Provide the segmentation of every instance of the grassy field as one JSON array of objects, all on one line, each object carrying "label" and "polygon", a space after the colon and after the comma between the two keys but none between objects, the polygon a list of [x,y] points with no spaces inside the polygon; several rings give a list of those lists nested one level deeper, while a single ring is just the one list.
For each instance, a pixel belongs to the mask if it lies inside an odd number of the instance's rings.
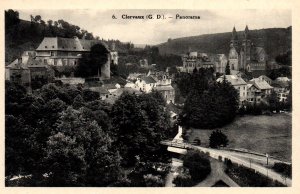
[{"label": "grassy field", "polygon": [[[271,116],[262,115],[260,116],[251,116],[237,117],[234,122],[220,129],[226,134],[229,140],[228,148],[242,148],[250,150],[261,153],[266,153],[279,159],[286,161],[291,161],[292,122],[292,117],[290,113],[286,113],[282,114],[278,114]],[[200,138],[202,146],[209,146],[209,137],[212,131],[212,130],[195,129],[191,129],[188,133],[189,133],[189,141],[193,141],[196,137]]]}]

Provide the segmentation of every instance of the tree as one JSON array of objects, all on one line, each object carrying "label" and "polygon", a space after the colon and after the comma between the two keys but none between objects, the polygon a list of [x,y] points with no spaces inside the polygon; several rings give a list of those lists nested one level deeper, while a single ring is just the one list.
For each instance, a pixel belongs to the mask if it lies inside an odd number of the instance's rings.
[{"label": "tree", "polygon": [[191,176],[192,181],[195,183],[200,182],[206,178],[209,174],[211,170],[210,162],[207,155],[201,152],[197,151],[188,151],[186,155],[184,156],[183,161],[183,167],[187,168],[188,169]]},{"label": "tree", "polygon": [[217,130],[212,132],[209,138],[209,146],[212,148],[226,147],[228,144],[228,139],[226,135],[219,130]]},{"label": "tree", "polygon": [[276,93],[273,90],[271,94],[268,98],[269,107],[270,111],[274,111],[278,112],[283,108],[281,102],[280,103]]},{"label": "tree", "polygon": [[60,118],[57,123],[56,134],[50,138],[47,148],[47,153],[49,153],[45,159],[45,161],[48,166],[49,172],[51,175],[49,179],[49,184],[70,186],[75,185],[102,186],[106,186],[113,183],[119,179],[121,174],[120,163],[121,159],[119,154],[112,146],[112,139],[101,128],[96,122],[83,116],[82,109],[78,110],[75,110],[70,107],[62,113]]},{"label": "tree", "polygon": [[19,12],[17,11],[15,11],[11,9],[10,9],[6,11],[5,12],[5,26],[6,28],[14,25],[19,24],[20,21],[19,16]]},{"label": "tree", "polygon": [[83,54],[79,61],[79,63],[76,70],[75,71],[75,75],[78,76],[84,77],[95,76],[99,73],[101,72],[101,66],[105,64],[108,60],[108,51],[104,45],[100,44],[94,44],[96,45],[92,46],[89,54]]},{"label": "tree", "polygon": [[47,149],[47,155],[45,159],[48,167],[49,173],[50,174],[47,180],[47,185],[54,186],[78,186],[82,185],[83,181],[82,179],[84,175],[86,169],[86,163],[84,159],[84,149],[82,145],[77,145],[75,137],[73,139],[69,136],[65,136],[63,133],[59,132],[49,138]]},{"label": "tree", "polygon": [[120,153],[123,158],[124,165],[133,166],[136,162],[141,161],[148,162],[154,160],[156,161],[161,160],[168,160],[164,158],[166,153],[160,146],[160,141],[166,138],[168,133],[169,123],[168,115],[162,103],[161,98],[156,97],[157,93],[150,94],[146,94],[139,96],[127,93],[123,93],[113,106],[110,114],[112,117],[112,122],[117,145],[116,146],[120,148]]},{"label": "tree", "polygon": [[226,75],[230,75],[231,74],[230,69],[229,61],[228,61],[225,69],[225,73]]},{"label": "tree", "polygon": [[238,108],[238,96],[237,92],[230,83],[229,84],[226,80],[221,83],[217,83],[215,82],[205,85],[205,82],[195,89],[190,92],[186,99],[184,106],[183,111],[180,116],[182,123],[183,124],[188,127],[203,128],[212,128],[221,127],[231,122],[235,118],[236,112]]}]

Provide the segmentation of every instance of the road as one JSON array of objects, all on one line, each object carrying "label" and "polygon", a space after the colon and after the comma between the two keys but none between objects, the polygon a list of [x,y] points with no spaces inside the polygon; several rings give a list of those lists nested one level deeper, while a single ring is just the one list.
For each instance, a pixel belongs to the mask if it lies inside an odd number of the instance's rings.
[{"label": "road", "polygon": [[[177,141],[175,145],[174,142],[170,141],[165,141],[161,143],[165,145],[180,147],[183,148],[189,148],[199,150],[203,152],[208,152],[210,156],[211,157],[217,159],[221,156],[223,161],[225,157],[229,159],[233,162],[243,166],[251,168],[260,173],[270,178],[288,186],[292,186],[292,182],[290,178],[286,178],[284,177],[280,174],[264,166],[264,159],[266,162],[266,157],[256,155],[247,153],[242,153],[226,150],[215,149],[192,145],[187,143],[182,143],[178,142]],[[271,158],[269,158],[270,165],[276,161],[279,161]],[[250,162],[250,158],[252,162]]]}]

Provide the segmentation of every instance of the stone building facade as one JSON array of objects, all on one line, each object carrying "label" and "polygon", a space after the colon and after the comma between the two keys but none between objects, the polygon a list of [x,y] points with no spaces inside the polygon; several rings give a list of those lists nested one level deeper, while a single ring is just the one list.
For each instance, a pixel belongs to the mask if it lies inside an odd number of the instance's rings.
[{"label": "stone building facade", "polygon": [[248,26],[246,26],[246,27],[243,34],[243,38],[240,43],[235,27],[233,28],[232,35],[230,43],[230,48],[228,57],[229,61],[230,68],[231,70],[246,71],[250,72],[261,71],[265,71],[266,69],[267,55],[263,47],[255,46],[253,42],[251,40],[250,32],[248,28]]},{"label": "stone building facade", "polygon": [[79,39],[76,37],[72,38],[50,37],[45,37],[36,50],[36,54],[35,58],[45,62],[51,66],[74,66],[78,65],[79,60],[82,56],[82,54],[89,53],[92,47],[97,44],[100,44],[104,46],[108,52],[107,57],[107,61],[101,68],[101,77],[104,79],[110,79],[110,67],[111,63],[116,64],[118,63],[118,54],[113,45],[112,50],[111,51],[104,42],[97,40],[91,40]]}]

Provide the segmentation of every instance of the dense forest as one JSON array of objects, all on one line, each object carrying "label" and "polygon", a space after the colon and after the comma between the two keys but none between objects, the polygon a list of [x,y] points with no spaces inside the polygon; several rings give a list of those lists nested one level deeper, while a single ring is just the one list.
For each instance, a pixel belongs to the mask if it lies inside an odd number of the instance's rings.
[{"label": "dense forest", "polygon": [[[188,52],[189,49],[201,52],[210,53],[223,53],[227,55],[229,51],[230,42],[231,38],[231,32],[225,32],[227,33],[208,34],[196,36],[186,37],[174,39],[169,39],[167,42],[157,45],[161,54],[175,54],[179,55]],[[292,26],[287,28],[274,28],[255,30],[250,30],[250,35],[251,39],[256,46],[263,46],[266,52],[270,59],[275,59],[277,55],[283,54],[291,50],[292,39]],[[237,32],[239,41],[243,40],[243,31]]]}]

